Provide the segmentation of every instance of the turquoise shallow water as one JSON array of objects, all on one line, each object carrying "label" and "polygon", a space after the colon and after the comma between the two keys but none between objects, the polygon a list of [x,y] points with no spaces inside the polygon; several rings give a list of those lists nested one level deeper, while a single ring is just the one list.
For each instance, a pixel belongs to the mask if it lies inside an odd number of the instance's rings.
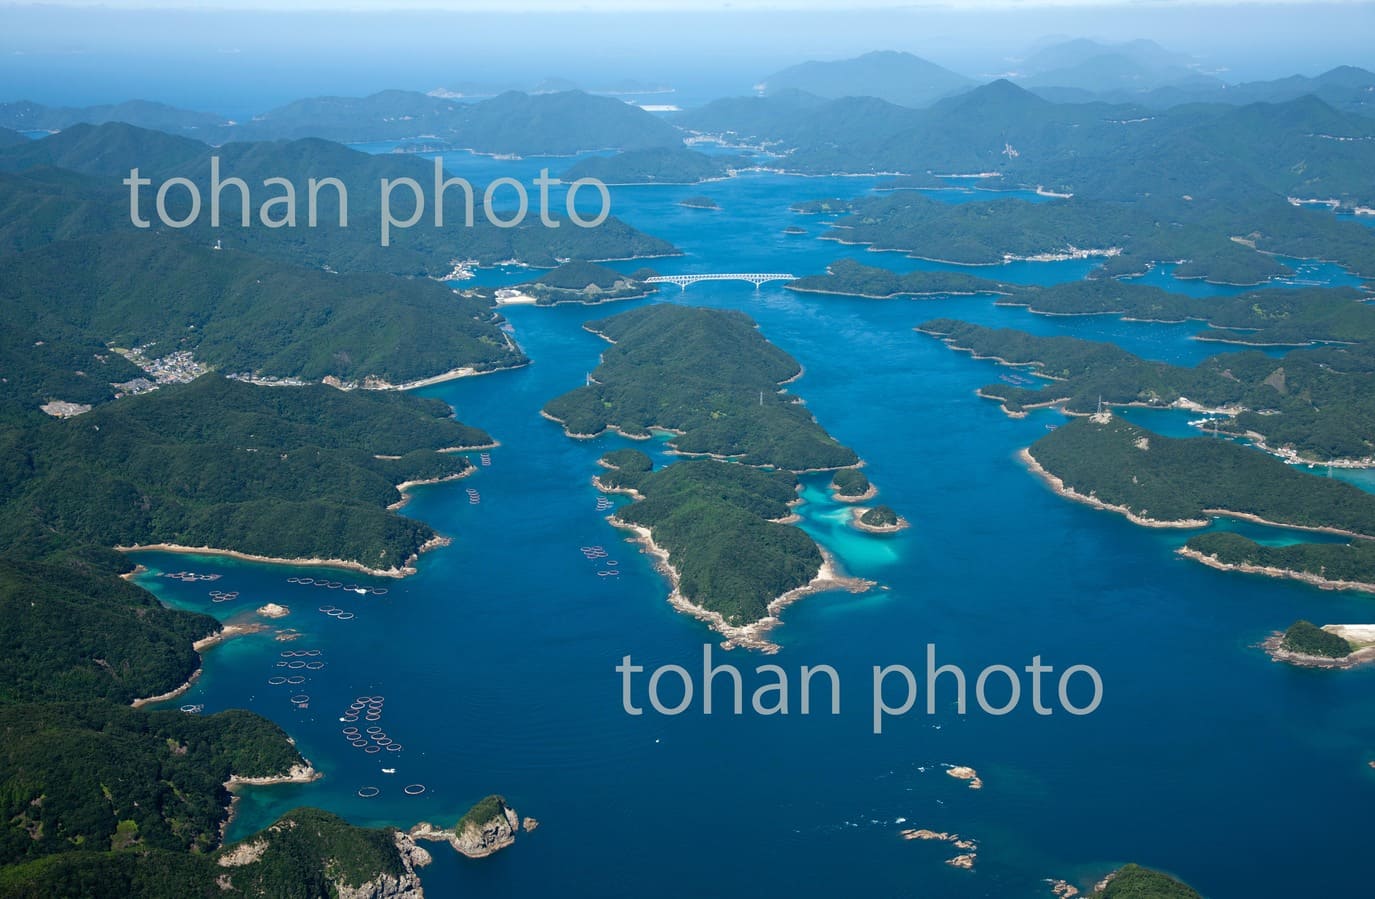
[{"label": "turquoise shallow water", "polygon": [[[1316,878],[1331,893],[1361,894],[1366,883],[1357,861],[1375,833],[1364,811],[1375,792],[1375,671],[1311,672],[1273,664],[1253,644],[1298,617],[1324,621],[1375,621],[1375,598],[1214,572],[1172,554],[1187,534],[1140,529],[1115,516],[1057,499],[1013,458],[1060,416],[1048,410],[1014,421],[972,392],[999,372],[911,329],[937,315],[1112,340],[1150,357],[1191,363],[1220,349],[1190,340],[1188,327],[1040,317],[978,299],[880,301],[792,294],[775,285],[699,284],[663,299],[745,310],[807,369],[794,386],[825,427],[867,459],[869,476],[914,527],[892,538],[852,533],[816,478],[806,480],[803,525],[851,571],[888,589],[811,597],[787,609],[777,656],[716,652],[742,668],[833,664],[842,679],[840,716],[793,714],[768,718],[720,714],[730,699],[721,684],[713,716],[624,715],[615,665],[626,653],[648,668],[674,662],[698,673],[709,630],[667,607],[665,583],[596,509],[595,458],[624,440],[571,441],[536,412],[550,397],[580,384],[604,345],[580,324],[634,306],[506,310],[531,367],[427,388],[502,442],[469,480],[419,489],[406,510],[454,539],[425,557],[416,576],[397,582],[330,573],[341,584],[388,588],[385,597],[286,583],[317,571],[153,553],[138,556],[154,572],[190,569],[224,574],[213,586],[142,577],[165,601],[231,618],[272,600],[289,606],[298,641],[241,637],[207,652],[205,674],[179,703],[251,708],[281,723],[326,777],[315,784],[248,791],[230,836],[243,836],[294,805],[321,805],[360,823],[451,822],[479,797],[497,790],[542,826],[511,850],[475,863],[438,846],[424,880],[431,895],[594,896],[843,895],[860,882],[877,896],[1024,898],[1049,894],[1042,878],[1090,879],[1129,859],[1174,871],[1214,898],[1310,894]],[[616,189],[617,214],[684,247],[687,256],[653,263],[662,271],[815,271],[844,254],[907,270],[914,261],[781,234],[790,201],[869,189],[869,179],[749,177],[704,186]],[[1089,717],[1035,716],[1027,703],[1006,718],[956,714],[948,694],[871,734],[871,666],[902,663],[921,671],[928,643],[972,675],[989,664],[1092,664],[1104,678],[1103,706]],[[368,754],[345,741],[338,718],[358,696],[385,696],[379,726],[405,749]],[[973,873],[945,866],[950,846],[901,840],[903,826],[954,831],[981,842]],[[1080,262],[1003,266],[997,275],[1040,283],[1083,276]],[[540,162],[470,159],[473,180]],[[974,765],[986,785],[977,792],[943,774],[942,764]],[[696,192],[717,197],[722,214],[681,209],[672,200]],[[619,564],[614,577],[579,549],[601,544]],[[528,272],[483,272],[483,283],[511,283]],[[233,603],[211,604],[209,589],[240,591]],[[1191,432],[1166,412],[1149,426]],[[350,621],[319,612],[321,605],[354,612]]]}]

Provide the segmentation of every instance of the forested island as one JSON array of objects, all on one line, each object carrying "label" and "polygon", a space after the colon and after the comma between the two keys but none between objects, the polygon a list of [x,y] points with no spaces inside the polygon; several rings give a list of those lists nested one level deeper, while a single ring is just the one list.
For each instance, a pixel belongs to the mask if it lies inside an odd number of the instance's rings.
[{"label": "forested island", "polygon": [[840,577],[811,538],[790,524],[799,471],[848,468],[859,463],[857,456],[826,433],[804,407],[779,388],[802,374],[796,361],[763,338],[751,320],[742,313],[656,304],[585,325],[613,343],[586,385],[547,403],[543,412],[573,436],[593,436],[612,428],[632,438],[648,438],[654,428],[672,432],[668,445],[679,455],[705,457],[674,462],[655,471],[649,455],[630,449],[605,454],[597,484],[604,490],[630,492],[638,501],[617,511],[612,522],[635,530],[640,540],[659,557],[673,587],[670,599],[676,607],[708,622],[733,644],[773,650],[765,636],[783,606],[809,591],[840,588],[863,591],[869,583]]},{"label": "forested island", "polygon": [[1305,620],[1299,620],[1286,629],[1282,638],[1282,647],[1296,653],[1327,658],[1340,658],[1348,655],[1355,649],[1350,642],[1336,634],[1318,627]]},{"label": "forested island", "polygon": [[683,198],[679,201],[679,205],[690,209],[713,210],[717,210],[720,208],[716,201],[709,197],[700,195]]},{"label": "forested island", "polygon": [[570,261],[517,288],[525,295],[534,298],[537,305],[554,305],[567,302],[594,304],[617,300],[643,298],[657,291],[656,285],[644,283],[644,278],[653,276],[652,270],[645,269],[628,276],[608,267],[587,262]]},{"label": "forested island", "polygon": [[768,616],[771,601],[812,582],[823,565],[822,554],[812,539],[794,525],[779,523],[790,516],[798,481],[791,472],[774,472],[713,460],[680,461],[655,471],[648,456],[635,450],[623,450],[602,458],[609,470],[597,476],[604,489],[634,493],[638,501],[617,510],[613,522],[638,527],[652,534],[653,543],[664,550],[674,575],[676,589],[690,604],[720,615],[731,628],[756,622]]},{"label": "forested island", "polygon": [[1013,289],[998,282],[963,273],[940,271],[914,271],[904,275],[879,267],[867,266],[852,260],[838,260],[828,267],[826,274],[801,277],[784,285],[788,289],[801,292],[850,295],[882,299],[903,296],[1009,294]]},{"label": "forested island", "polygon": [[870,498],[876,493],[876,489],[861,469],[857,468],[845,468],[835,472],[830,485],[833,497],[841,502],[860,502]]},{"label": "forested island", "polygon": [[744,313],[660,304],[587,323],[585,327],[611,342],[588,384],[547,402],[543,413],[564,425],[569,435],[591,437],[612,429],[633,438],[647,438],[655,428],[674,432],[669,445],[684,455],[707,455],[794,471],[833,469],[855,465],[859,457],[826,433],[798,400],[780,387],[802,373],[797,361],[767,341]]},{"label": "forested island", "polygon": [[625,151],[612,156],[598,156],[582,160],[565,170],[561,175],[562,179],[569,182],[582,178],[594,178],[608,184],[692,184],[729,177],[736,170],[749,164],[747,157],[732,155],[709,155],[680,146]]},{"label": "forested island", "polygon": [[902,518],[890,507],[886,505],[881,505],[866,509],[852,509],[852,522],[854,526],[863,531],[882,534],[893,533],[909,526],[908,522]]},{"label": "forested island", "polygon": [[1039,439],[1024,454],[1029,464],[1046,475],[1063,495],[1116,511],[1141,524],[1193,527],[1204,527],[1213,515],[1247,518],[1285,526],[1375,538],[1375,496],[1345,482],[1305,473],[1272,457],[1227,440],[1168,438],[1142,429],[1107,413],[1076,419]]},{"label": "forested island", "polygon": [[1201,895],[1185,884],[1165,874],[1134,864],[1128,864],[1114,872],[1089,894],[1088,899],[1202,899]]},{"label": "forested island", "polygon": [[[1013,329],[994,328],[947,319],[926,322],[917,329],[944,340],[950,347],[1023,368],[1025,374],[1018,383],[994,382],[980,388],[979,395],[999,401],[1009,414],[1020,415],[1033,408],[1058,404],[1071,413],[1092,413],[1099,403],[1207,410],[1217,416],[1209,421],[1210,429],[1226,434],[1251,437],[1263,447],[1292,458],[1316,463],[1367,464],[1375,455],[1375,442],[1368,423],[1375,419],[1375,343],[1292,351],[1280,360],[1260,352],[1222,353],[1189,368],[1141,358],[1113,344],[1072,337],[1035,335]],[[1335,301],[1365,316],[1375,316],[1375,310],[1351,297]],[[1281,291],[1248,296],[1257,310]],[[1229,305],[1225,298],[1213,299],[1219,307]],[[1283,320],[1292,317],[1278,310],[1274,317]],[[1301,306],[1302,296],[1289,299]]]}]

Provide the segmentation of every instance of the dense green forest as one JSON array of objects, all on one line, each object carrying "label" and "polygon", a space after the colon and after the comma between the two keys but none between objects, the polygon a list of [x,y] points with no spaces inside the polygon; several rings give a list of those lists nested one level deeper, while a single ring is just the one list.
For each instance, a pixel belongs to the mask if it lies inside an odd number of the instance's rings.
[{"label": "dense green forest", "polygon": [[[538,267],[553,267],[565,259],[615,259],[676,254],[671,244],[631,228],[613,215],[595,228],[575,227],[557,207],[550,212],[556,227],[543,226],[536,207],[517,227],[496,227],[482,211],[483,183],[473,184],[474,214],[469,227],[464,192],[458,184],[444,191],[443,225],[435,225],[436,210],[430,207],[412,229],[392,229],[389,246],[381,246],[381,180],[408,177],[423,185],[432,205],[435,177],[433,161],[406,154],[369,155],[322,139],[227,144],[188,155],[186,139],[117,124],[78,126],[35,143],[72,170],[53,170],[28,147],[0,153],[0,249],[29,249],[55,241],[130,231],[129,192],[112,179],[136,167],[156,185],[173,176],[192,179],[208,205],[212,157],[219,158],[220,178],[239,177],[249,184],[251,225],[244,228],[238,191],[226,188],[220,228],[213,227],[207,209],[181,235],[208,248],[219,240],[226,251],[242,250],[311,268],[343,272],[371,272],[407,276],[444,277],[459,260],[489,265],[513,258]],[[267,178],[286,178],[294,187],[298,216],[295,227],[268,228],[257,217],[262,204],[283,194],[284,188],[262,186]],[[340,227],[338,191],[329,186],[318,191],[317,226],[308,227],[309,179],[337,178],[347,190],[347,226]],[[404,220],[415,208],[410,190],[401,187],[392,194],[393,217]],[[184,189],[166,197],[167,214],[175,219],[185,218],[191,209]],[[143,190],[142,214],[162,230],[153,211],[154,186]],[[526,191],[539,198],[534,185],[526,184]]]},{"label": "dense green forest", "polygon": [[223,784],[234,774],[246,777],[280,776],[303,761],[280,728],[255,714],[232,710],[205,716],[188,715],[175,710],[147,712],[102,702],[0,703],[0,771],[4,771],[0,792],[4,807],[4,826],[0,830],[0,862],[6,865],[71,850],[98,851],[133,848],[205,851],[217,847],[229,797]]},{"label": "dense green forest", "polygon": [[1375,496],[1345,482],[1305,473],[1275,458],[1227,440],[1170,438],[1155,434],[1112,416],[1104,421],[1081,417],[1040,438],[1029,449],[1038,463],[1080,494],[1091,495],[1104,502],[1124,506],[1142,517],[1165,521],[1206,519],[1205,509],[1253,515],[1278,524],[1333,528],[1375,537]]},{"label": "dense green forest", "polygon": [[787,92],[775,96],[722,99],[673,117],[682,127],[706,134],[724,134],[735,142],[769,143],[789,171],[809,174],[902,172],[929,179],[932,174],[990,173],[983,185],[1005,190],[1043,188],[1103,199],[1176,198],[1185,204],[1220,197],[1243,201],[1260,195],[1335,198],[1347,203],[1371,202],[1372,123],[1367,116],[1340,111],[1314,96],[1289,94],[1276,103],[1226,104],[1185,104],[1145,113],[1136,102],[1119,104],[1048,101],[1001,78],[923,109],[904,108],[869,96],[851,96],[828,101]]},{"label": "dense green forest", "polygon": [[611,300],[639,298],[655,292],[657,286],[644,283],[643,278],[651,275],[648,269],[628,276],[608,267],[588,262],[570,261],[519,287],[523,292],[536,298],[539,305],[552,305],[563,302],[597,303]]},{"label": "dense green forest", "polygon": [[1105,888],[1091,893],[1089,899],[1203,899],[1196,891],[1181,882],[1162,873],[1133,864],[1129,864],[1117,871]]},{"label": "dense green forest", "polygon": [[662,304],[638,308],[585,326],[613,342],[592,374],[592,383],[551,400],[543,410],[575,435],[596,435],[612,427],[628,435],[643,438],[654,426],[681,432],[673,437],[670,445],[684,454],[710,454],[736,458],[746,463],[796,471],[837,468],[856,464],[857,456],[824,431],[796,399],[778,389],[800,372],[797,361],[767,341],[743,313]]},{"label": "dense green forest", "polygon": [[888,298],[898,296],[922,296],[940,294],[1008,294],[1014,289],[1002,283],[958,272],[920,270],[901,274],[879,267],[867,266],[853,260],[842,259],[831,264],[824,275],[805,276],[785,285],[788,289],[803,292],[832,293],[877,298]]},{"label": "dense green forest", "polygon": [[476,803],[459,819],[454,828],[454,832],[460,834],[470,825],[480,828],[488,822],[498,818],[504,818],[507,807],[504,797],[494,794],[483,798]]},{"label": "dense green forest", "polygon": [[501,154],[565,156],[588,150],[611,148],[671,147],[681,145],[681,135],[657,116],[613,98],[595,96],[576,90],[531,94],[511,90],[475,103],[403,90],[386,90],[364,97],[308,97],[254,115],[247,121],[231,121],[216,115],[145,101],[79,108],[52,107],[30,102],[0,103],[0,122],[21,123],[24,129],[75,131],[91,124],[122,123],[184,135],[218,146],[235,141],[280,141],[311,137],[348,143],[419,138],[425,134],[427,144]]},{"label": "dense green forest", "polygon": [[859,497],[868,492],[872,486],[868,478],[860,469],[852,468],[838,470],[833,476],[832,485],[836,493],[842,497]]},{"label": "dense green forest", "polygon": [[[1098,403],[1166,406],[1185,398],[1208,407],[1235,409],[1236,413],[1218,419],[1217,429],[1227,433],[1260,435],[1270,447],[1292,447],[1309,460],[1358,459],[1375,455],[1375,360],[1369,344],[1294,351],[1279,360],[1257,351],[1219,354],[1189,368],[1140,358],[1115,345],[1066,336],[1044,336],[944,319],[924,323],[918,330],[939,337],[952,347],[1024,367],[1048,380],[1029,380],[1028,384],[991,383],[979,389],[982,395],[1000,400],[1007,411],[1017,414],[1027,407],[1062,402],[1069,412],[1092,412]],[[1366,312],[1375,311],[1349,299],[1341,302]]]},{"label": "dense green forest", "polygon": [[564,171],[561,176],[564,181],[570,182],[582,178],[594,178],[606,184],[689,184],[726,177],[735,169],[750,164],[746,157],[709,155],[679,146],[626,151],[612,156],[596,156],[579,161]]},{"label": "dense green forest", "polygon": [[298,809],[284,815],[269,828],[245,840],[212,853],[198,853],[132,846],[104,851],[87,847],[0,869],[0,895],[6,899],[48,899],[55,896],[79,896],[85,899],[125,899],[134,895],[148,899],[213,899],[228,896],[267,896],[284,899],[330,899],[344,894],[345,888],[359,889],[385,875],[415,886],[413,876],[397,849],[393,830],[353,827],[337,816],[314,809]]},{"label": "dense green forest", "polygon": [[1326,631],[1305,620],[1299,620],[1286,629],[1281,642],[1282,648],[1302,654],[1326,658],[1341,658],[1352,653],[1353,647],[1350,642],[1336,634]]},{"label": "dense green forest", "polygon": [[187,680],[200,664],[191,643],[220,629],[212,617],[165,609],[150,593],[87,563],[68,558],[55,563],[39,563],[0,556],[0,703],[104,698],[124,705],[137,698],[163,694]]},{"label": "dense green forest", "polygon": [[891,528],[899,524],[899,518],[894,510],[886,505],[879,505],[865,511],[859,519],[862,523],[871,527]]},{"label": "dense green forest", "polygon": [[1094,278],[1041,287],[1019,287],[999,304],[1023,305],[1037,312],[1066,315],[1111,314],[1131,321],[1204,321],[1210,326],[1196,335],[1201,339],[1223,340],[1239,344],[1303,346],[1320,342],[1357,342],[1375,339],[1375,309],[1365,303],[1372,296],[1368,291],[1347,287],[1281,287],[1248,291],[1233,295],[1195,297],[1128,280]]},{"label": "dense green forest", "polygon": [[[22,376],[4,386],[4,400],[32,407],[52,398],[100,400],[112,397],[112,384],[141,375],[108,348],[153,345],[146,354],[154,358],[184,350],[222,371],[317,380],[326,376],[359,381],[371,375],[396,384],[417,380],[466,366],[482,371],[522,364],[527,360],[499,329],[500,320],[483,302],[462,297],[436,282],[365,274],[343,277],[277,262],[240,251],[215,251],[172,234],[132,232],[68,241],[0,260],[0,302],[5,303],[7,327],[0,351]],[[111,369],[102,375],[90,369],[95,365]],[[90,387],[71,391],[71,380]],[[86,369],[87,378],[71,374]]]},{"label": "dense green forest", "polygon": [[1208,202],[1154,197],[1129,201],[1081,198],[1044,202],[1009,199],[949,205],[909,190],[890,195],[847,200],[812,201],[795,206],[798,212],[848,211],[823,237],[888,250],[900,250],[916,257],[966,264],[998,264],[1009,258],[1031,258],[1086,251],[1105,255],[1101,274],[1116,275],[1143,273],[1155,262],[1183,260],[1174,273],[1179,277],[1196,277],[1227,284],[1256,284],[1291,271],[1271,254],[1332,259],[1368,276],[1375,276],[1375,234],[1355,223],[1341,221],[1331,215],[1293,207],[1279,197],[1223,194],[1223,199]]},{"label": "dense green forest", "polygon": [[1302,573],[1334,581],[1344,581],[1356,584],[1375,585],[1375,541],[1357,540],[1350,543],[1309,542],[1278,546],[1264,545],[1237,534],[1223,532],[1198,535],[1188,540],[1187,547],[1208,556],[1216,557],[1222,563],[1235,565],[1246,564]]},{"label": "dense green forest", "polygon": [[491,443],[489,435],[451,420],[446,404],[395,392],[343,391],[321,386],[268,389],[207,375],[191,383],[125,399],[73,419],[57,420],[30,413],[0,433],[0,531],[7,545],[25,545],[29,554],[44,554],[83,544],[124,545],[171,542],[287,558],[308,557],[350,560],[378,570],[404,566],[435,533],[424,523],[394,514],[385,507],[399,499],[396,483],[461,474],[471,466],[465,458],[438,450]]},{"label": "dense green forest", "polygon": [[709,460],[679,461],[652,472],[648,455],[626,449],[601,461],[613,469],[599,476],[606,487],[636,490],[641,499],[616,511],[617,520],[648,528],[680,577],[679,589],[690,602],[721,614],[730,625],[743,625],[766,617],[768,603],[781,594],[806,584],[818,573],[822,560],[816,544],[800,528],[775,522],[791,513],[789,505],[796,497],[796,476],[786,472],[769,472],[739,464]]}]

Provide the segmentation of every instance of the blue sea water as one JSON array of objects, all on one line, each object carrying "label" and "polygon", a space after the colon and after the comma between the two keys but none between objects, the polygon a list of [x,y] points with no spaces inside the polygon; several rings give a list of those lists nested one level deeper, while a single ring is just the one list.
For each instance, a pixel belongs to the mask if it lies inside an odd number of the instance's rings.
[{"label": "blue sea water", "polygon": [[[425,389],[501,442],[468,480],[417,489],[405,511],[454,539],[400,582],[329,572],[337,583],[387,589],[385,596],[288,583],[323,571],[148,552],[137,557],[151,571],[139,580],[169,603],[237,621],[268,600],[286,604],[299,639],[280,643],[271,632],[236,638],[206,653],[205,673],[177,704],[253,709],[280,723],[325,776],[313,784],[247,790],[229,836],[243,837],[296,805],[322,806],[361,824],[451,823],[481,796],[497,791],[542,826],[496,857],[470,862],[437,843],[424,878],[429,895],[590,896],[845,896],[861,885],[875,896],[1020,898],[1049,895],[1045,877],[1085,884],[1131,859],[1178,874],[1212,898],[1365,893],[1361,858],[1375,832],[1366,813],[1375,787],[1375,670],[1309,671],[1273,663],[1254,644],[1299,617],[1331,622],[1375,621],[1375,598],[1214,571],[1174,555],[1189,532],[1149,530],[1055,496],[1014,458],[1062,417],[1049,409],[1015,421],[973,394],[1000,371],[912,330],[938,315],[1112,341],[1148,357],[1188,363],[1229,348],[1190,339],[1197,327],[1038,316],[982,298],[865,300],[722,282],[668,290],[662,300],[744,310],[807,371],[791,386],[830,432],[864,456],[870,478],[913,527],[893,537],[856,534],[824,491],[825,475],[805,479],[802,525],[852,573],[883,585],[867,593],[811,596],[786,610],[776,656],[721,650],[708,628],[668,607],[664,578],[596,509],[595,460],[624,439],[571,440],[537,412],[549,398],[581,384],[605,344],[581,324],[637,305],[503,309],[533,365]],[[792,201],[865,192],[877,179],[749,176],[699,186],[614,188],[615,214],[684,248],[685,256],[651,262],[660,272],[781,271],[807,275],[844,256],[905,271],[928,263],[815,240],[822,222],[789,213]],[[1093,665],[1104,681],[1102,705],[1090,716],[1034,715],[1027,696],[1011,715],[957,714],[948,680],[929,716],[923,691],[913,711],[872,734],[872,667],[903,663],[924,677],[928,646],[973,677],[988,665]],[[754,665],[779,664],[792,678],[790,715],[732,715],[725,683],[714,692],[716,712],[632,716],[623,712],[617,662],[687,667],[700,687],[704,643],[759,685]],[[378,726],[404,750],[369,754],[346,741],[339,718],[358,697],[385,697]],[[841,676],[841,714],[799,714],[798,666],[832,664]],[[550,161],[464,157],[449,166],[477,182],[504,175],[527,179]],[[900,838],[903,827],[952,831],[979,843],[973,872],[946,866],[954,847]],[[1000,265],[995,276],[1033,284],[1084,277],[1091,262]],[[1196,434],[1179,413],[1132,410],[1128,414],[1167,433]],[[976,792],[943,772],[951,764],[975,766],[985,785]],[[214,584],[172,581],[156,573],[189,569],[223,574]],[[1292,533],[1226,521],[1219,525],[1279,543]],[[478,283],[515,283],[530,273],[516,268],[481,272]],[[677,198],[712,195],[721,212],[683,209]],[[604,546],[618,574],[583,551]],[[239,591],[236,601],[213,604],[209,590]],[[781,233],[798,222],[807,236]]]}]

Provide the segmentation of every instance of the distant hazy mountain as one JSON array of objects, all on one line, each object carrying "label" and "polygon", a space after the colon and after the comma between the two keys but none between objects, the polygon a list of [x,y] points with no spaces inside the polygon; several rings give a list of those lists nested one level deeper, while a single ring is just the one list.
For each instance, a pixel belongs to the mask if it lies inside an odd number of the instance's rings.
[{"label": "distant hazy mountain", "polygon": [[826,98],[857,96],[877,97],[901,106],[924,107],[944,97],[974,85],[973,80],[909,53],[894,51],[877,51],[856,58],[830,62],[810,61],[784,69],[767,78],[757,87],[768,96],[789,89],[802,91]]},{"label": "distant hazy mountain", "polygon": [[549,77],[536,82],[461,82],[429,91],[430,96],[447,99],[481,99],[494,97],[510,91],[516,91],[533,94],[580,90],[593,94],[610,95],[661,93],[673,92],[673,87],[664,84],[643,82],[633,79],[621,79],[608,84],[597,83],[587,88],[569,79],[558,77]]},{"label": "distant hazy mountain", "polygon": [[445,145],[488,153],[524,155],[565,155],[602,148],[633,149],[681,144],[681,136],[671,125],[645,111],[615,99],[573,91],[534,95],[510,92],[475,103],[465,103],[414,92],[388,91],[361,98],[318,97],[300,100],[264,114],[225,133],[224,139],[244,140],[316,137],[343,142],[354,142],[425,137]]},{"label": "distant hazy mountain", "polygon": [[433,144],[497,154],[532,155],[566,155],[594,149],[638,149],[682,144],[677,130],[656,116],[619,100],[573,91],[532,95],[511,91],[481,102],[467,103],[410,91],[388,90],[365,97],[315,97],[298,100],[236,124],[216,117],[142,101],[82,109],[51,108],[28,102],[0,104],[0,126],[20,130],[62,130],[80,123],[123,122],[141,127],[191,137],[215,145],[238,140],[271,140],[316,137],[346,143],[423,137]]},{"label": "distant hazy mountain", "polygon": [[1071,89],[1097,93],[1120,92],[1143,92],[1171,85],[1211,86],[1222,87],[1223,81],[1199,73],[1188,56],[1171,52],[1150,40],[1138,40],[1120,44],[1109,45],[1086,39],[1078,39],[1049,46],[1034,53],[1017,65],[1016,79],[1026,87]]},{"label": "distant hazy mountain", "polygon": [[[307,178],[338,177],[348,188],[349,228],[212,227],[206,214],[180,233],[207,246],[221,240],[225,251],[243,251],[317,269],[326,267],[335,271],[439,276],[451,270],[455,258],[490,264],[510,258],[549,268],[566,259],[596,260],[670,254],[676,251],[670,244],[637,231],[613,216],[596,228],[542,228],[535,215],[514,228],[495,228],[479,212],[472,226],[422,227],[397,235],[389,248],[379,246],[377,224],[381,221],[377,186],[381,178],[411,177],[426,185],[435,173],[431,161],[407,154],[368,154],[319,138],[228,143],[215,148],[179,137],[118,123],[97,126],[79,125],[38,141],[0,149],[0,253],[29,250],[50,242],[129,231],[129,193],[115,177],[135,165],[156,184],[172,176],[186,177],[207,191],[212,156],[220,158],[222,177],[240,177],[251,186],[250,215],[271,193],[259,187],[267,177],[285,177],[295,185],[302,205]],[[337,222],[337,206],[331,191],[321,200],[320,222]],[[186,216],[185,199],[174,195],[169,202],[170,216]],[[228,221],[237,221],[239,196],[236,190],[228,194]],[[460,201],[450,191],[450,221],[461,222]],[[151,214],[153,188],[144,188],[142,209]],[[98,154],[83,161],[82,150]],[[80,171],[53,167],[57,162]]]},{"label": "distant hazy mountain", "polygon": [[24,143],[28,140],[22,133],[6,128],[0,127],[0,148]]},{"label": "distant hazy mountain", "polygon": [[51,107],[27,101],[0,103],[0,126],[20,131],[55,131],[78,123],[101,124],[108,122],[124,122],[138,126],[173,133],[190,133],[207,131],[226,125],[228,121],[221,116],[177,108],[151,101],[133,100],[118,104],[83,107]]},{"label": "distant hazy mountain", "polygon": [[1342,66],[1315,77],[1295,76],[1270,81],[1250,82],[1232,85],[1179,85],[1159,89],[1133,99],[1155,108],[1166,108],[1184,103],[1215,102],[1242,105],[1258,102],[1281,103],[1307,95],[1316,96],[1335,109],[1375,116],[1375,73],[1357,67]]},{"label": "distant hazy mountain", "polygon": [[1043,46],[1019,62],[1016,68],[1019,74],[1026,76],[1075,67],[1097,57],[1108,55],[1116,55],[1133,61],[1140,65],[1153,68],[1186,67],[1194,61],[1187,55],[1170,51],[1151,40],[1141,39],[1115,44],[1107,44],[1084,38],[1080,38]]}]

